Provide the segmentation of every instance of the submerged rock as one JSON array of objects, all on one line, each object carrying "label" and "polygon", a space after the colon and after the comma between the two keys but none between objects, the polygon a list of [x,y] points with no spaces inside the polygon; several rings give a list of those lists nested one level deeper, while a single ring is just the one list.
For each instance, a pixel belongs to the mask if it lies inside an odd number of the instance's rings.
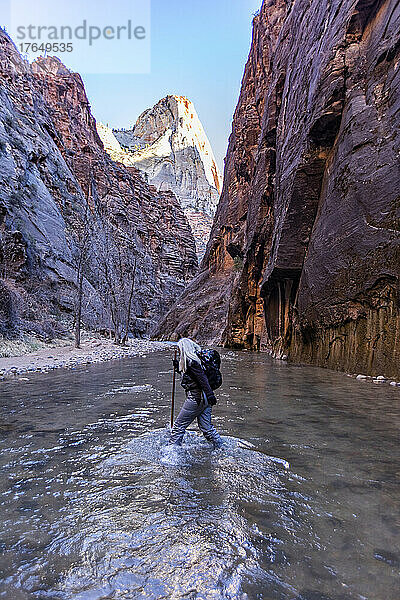
[{"label": "submerged rock", "polygon": [[384,562],[389,565],[393,567],[400,567],[400,556],[397,554],[393,552],[385,550],[380,549],[376,549],[374,552],[374,558],[377,560]]}]

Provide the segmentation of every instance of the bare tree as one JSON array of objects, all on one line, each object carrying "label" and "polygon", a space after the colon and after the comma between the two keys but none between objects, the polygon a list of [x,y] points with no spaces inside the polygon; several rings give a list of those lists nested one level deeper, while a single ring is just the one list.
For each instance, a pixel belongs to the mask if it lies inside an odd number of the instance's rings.
[{"label": "bare tree", "polygon": [[135,255],[134,260],[134,264],[130,276],[131,283],[131,287],[127,305],[126,320],[125,327],[125,331],[124,335],[122,339],[122,344],[125,345],[127,341],[129,332],[131,313],[132,303],[135,285],[136,270],[137,262],[137,258]]},{"label": "bare tree", "polygon": [[83,217],[78,222],[76,226],[77,235],[76,240],[76,244],[78,251],[76,258],[76,279],[77,287],[75,303],[74,325],[75,347],[80,349],[81,345],[81,325],[82,313],[83,293],[84,273],[89,259],[90,243],[90,199],[93,182],[93,177],[91,172],[88,179],[88,186],[87,193],[85,197],[85,204]]},{"label": "bare tree", "polygon": [[134,232],[124,230],[110,213],[104,200],[109,195],[109,190],[103,191],[103,196],[99,198],[92,170],[92,164],[89,164],[88,187],[85,205],[84,216],[78,228],[78,250],[76,270],[77,274],[77,296],[75,316],[75,338],[76,348],[80,343],[80,333],[83,298],[83,287],[85,275],[90,264],[91,268],[90,278],[100,293],[109,313],[110,325],[110,338],[113,330],[115,344],[126,344],[128,338],[133,305],[138,262],[141,254],[134,242],[136,237]]},{"label": "bare tree", "polygon": [[80,251],[78,260],[77,279],[77,296],[75,306],[75,325],[74,329],[75,339],[75,348],[81,348],[81,323],[82,309],[83,287],[83,280],[84,276],[83,274],[84,252]]},{"label": "bare tree", "polygon": [[110,314],[116,344],[125,344],[128,338],[134,295],[139,252],[127,235],[109,222],[101,222],[97,221],[95,260],[97,264],[103,291],[103,295],[107,302]]}]

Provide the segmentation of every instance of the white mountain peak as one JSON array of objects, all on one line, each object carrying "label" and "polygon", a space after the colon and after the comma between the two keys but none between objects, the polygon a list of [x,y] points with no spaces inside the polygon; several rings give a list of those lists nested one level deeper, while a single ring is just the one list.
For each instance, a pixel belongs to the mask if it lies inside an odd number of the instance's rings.
[{"label": "white mountain peak", "polygon": [[99,124],[98,131],[105,147],[113,158],[127,165],[133,165],[145,173],[149,182],[159,190],[171,190],[179,198],[192,226],[200,257],[204,249],[222,188],[222,179],[209,141],[192,102],[184,96],[170,95],[162,99],[156,104],[142,113],[131,130],[111,130]]},{"label": "white mountain peak", "polygon": [[222,177],[217,166],[211,146],[194,106],[192,102],[183,96],[173,96],[177,103],[178,113],[178,118],[183,120],[178,129],[178,138],[177,142],[183,148],[189,146],[193,146],[197,148],[204,164],[207,179],[211,185],[215,187],[220,195],[222,187]]}]

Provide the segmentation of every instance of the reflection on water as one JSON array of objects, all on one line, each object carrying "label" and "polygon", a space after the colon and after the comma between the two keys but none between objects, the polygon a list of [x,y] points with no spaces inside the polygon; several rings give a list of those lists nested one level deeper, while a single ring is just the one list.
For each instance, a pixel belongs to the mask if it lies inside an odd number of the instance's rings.
[{"label": "reflection on water", "polygon": [[43,375],[35,374],[27,382],[10,381],[1,383],[1,458],[0,507],[2,526],[0,537],[1,563],[0,597],[12,600],[38,599],[83,600],[120,599],[166,599],[398,600],[400,562],[399,469],[398,433],[400,421],[399,390],[353,380],[342,375],[313,368],[276,363],[267,356],[225,352],[223,361],[224,383],[214,415],[215,424],[225,438],[226,449],[215,451],[194,429],[188,432],[183,448],[168,447],[170,374],[168,353]]}]

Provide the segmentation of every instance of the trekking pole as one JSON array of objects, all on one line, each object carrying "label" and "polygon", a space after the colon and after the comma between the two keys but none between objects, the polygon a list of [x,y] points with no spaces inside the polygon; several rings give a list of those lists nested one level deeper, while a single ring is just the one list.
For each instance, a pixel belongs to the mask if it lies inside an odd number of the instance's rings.
[{"label": "trekking pole", "polygon": [[177,358],[177,351],[175,348],[174,355],[173,378],[172,385],[172,393],[171,414],[171,428],[172,430],[174,419],[174,413],[175,393],[175,384],[176,374],[175,365],[175,361]]}]

